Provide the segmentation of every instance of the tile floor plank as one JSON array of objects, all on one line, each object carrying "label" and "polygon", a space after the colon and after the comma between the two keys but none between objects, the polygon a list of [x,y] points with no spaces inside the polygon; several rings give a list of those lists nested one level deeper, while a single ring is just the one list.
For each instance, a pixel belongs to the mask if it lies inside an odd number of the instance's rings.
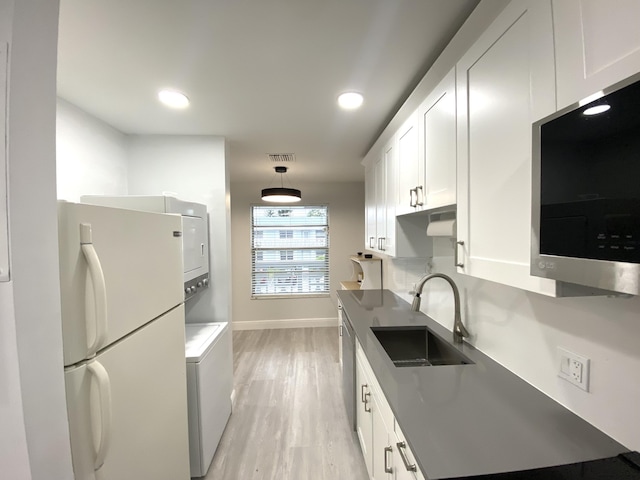
[{"label": "tile floor plank", "polygon": [[366,480],[368,476],[355,434],[349,429],[342,398],[341,374],[339,365],[336,328],[319,328],[233,331],[235,400],[233,412],[205,480]]}]

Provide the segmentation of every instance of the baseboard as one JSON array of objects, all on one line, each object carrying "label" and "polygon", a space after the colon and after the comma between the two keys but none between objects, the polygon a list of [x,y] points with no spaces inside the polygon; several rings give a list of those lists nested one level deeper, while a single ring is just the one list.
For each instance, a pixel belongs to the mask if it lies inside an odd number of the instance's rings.
[{"label": "baseboard", "polygon": [[332,318],[313,318],[293,319],[271,320],[261,320],[237,322],[233,322],[232,325],[233,330],[251,330],[272,329],[295,328],[326,327],[334,327],[338,325],[338,320],[336,316]]}]

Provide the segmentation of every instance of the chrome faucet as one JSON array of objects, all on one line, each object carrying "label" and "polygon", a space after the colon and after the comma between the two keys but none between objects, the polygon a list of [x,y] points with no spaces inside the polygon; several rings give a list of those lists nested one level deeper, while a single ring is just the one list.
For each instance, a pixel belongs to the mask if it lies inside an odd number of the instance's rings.
[{"label": "chrome faucet", "polygon": [[461,320],[460,305],[460,297],[458,288],[452,279],[447,275],[439,273],[434,273],[423,276],[417,283],[413,292],[414,298],[412,303],[411,310],[416,312],[420,310],[421,296],[424,286],[431,278],[441,278],[448,282],[452,288],[454,297],[454,315],[453,338],[454,343],[462,343],[464,337],[469,337],[469,334]]}]

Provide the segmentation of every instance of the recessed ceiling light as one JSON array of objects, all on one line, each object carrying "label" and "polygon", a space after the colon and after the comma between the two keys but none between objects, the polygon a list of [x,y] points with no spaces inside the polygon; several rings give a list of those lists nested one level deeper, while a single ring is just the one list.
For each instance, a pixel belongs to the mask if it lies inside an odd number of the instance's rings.
[{"label": "recessed ceiling light", "polygon": [[175,90],[165,89],[158,92],[158,97],[161,102],[166,105],[172,108],[186,108],[189,104],[189,100],[187,96],[182,93]]},{"label": "recessed ceiling light", "polygon": [[611,108],[610,105],[606,104],[601,104],[585,109],[583,112],[584,115],[596,115],[607,111]]},{"label": "recessed ceiling light", "polygon": [[363,97],[360,93],[354,92],[347,92],[342,94],[338,98],[338,103],[341,108],[349,110],[356,109],[362,105],[363,101]]}]

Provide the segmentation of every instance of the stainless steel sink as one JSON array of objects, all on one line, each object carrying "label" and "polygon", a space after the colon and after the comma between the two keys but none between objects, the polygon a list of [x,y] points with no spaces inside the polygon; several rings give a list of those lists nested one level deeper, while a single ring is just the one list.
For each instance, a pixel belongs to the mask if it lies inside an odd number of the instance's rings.
[{"label": "stainless steel sink", "polygon": [[370,327],[374,334],[396,367],[437,366],[474,364],[466,357],[453,346],[432,332],[425,326],[408,326],[406,327]]}]

